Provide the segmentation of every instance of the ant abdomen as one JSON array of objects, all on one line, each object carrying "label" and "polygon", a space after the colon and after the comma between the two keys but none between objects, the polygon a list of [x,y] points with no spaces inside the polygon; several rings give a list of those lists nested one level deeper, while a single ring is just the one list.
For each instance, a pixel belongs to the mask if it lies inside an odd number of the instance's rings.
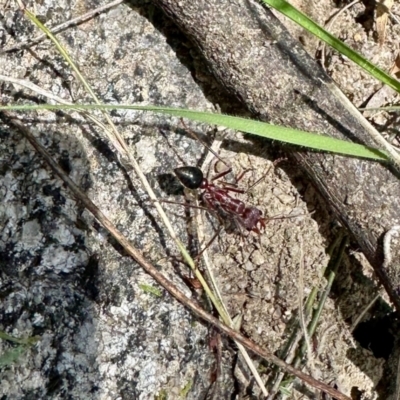
[{"label": "ant abdomen", "polygon": [[199,168],[191,166],[186,166],[173,169],[176,175],[182,184],[186,187],[190,189],[199,189],[204,178],[202,171]]}]

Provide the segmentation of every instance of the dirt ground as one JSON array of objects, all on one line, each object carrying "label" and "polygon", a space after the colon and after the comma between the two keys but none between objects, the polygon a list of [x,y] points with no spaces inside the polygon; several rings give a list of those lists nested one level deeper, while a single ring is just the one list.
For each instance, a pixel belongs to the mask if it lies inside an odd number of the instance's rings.
[{"label": "dirt ground", "polygon": [[[221,339],[222,353],[217,384],[211,382],[219,363],[211,344],[217,335],[162,289],[156,294],[147,289],[158,285],[133,262],[71,193],[21,135],[2,125],[0,129],[0,215],[1,227],[0,246],[1,330],[17,337],[40,336],[36,345],[24,350],[15,363],[2,368],[0,393],[4,399],[44,398],[51,399],[202,399],[214,390],[215,398],[263,398],[232,341]],[[277,145],[259,141],[257,147],[239,132],[229,132],[221,147],[220,156],[234,167],[232,176],[249,169],[238,185],[248,192],[236,195],[247,204],[260,208],[267,222],[263,234],[234,235],[222,230],[208,250],[211,267],[230,315],[241,319],[240,331],[273,353],[281,354],[293,333],[299,330],[299,311],[314,289],[322,298],[337,250],[331,246],[345,234],[316,191],[297,167],[285,160],[275,163],[282,155]],[[238,115],[241,106],[226,95],[212,77],[192,43],[147,0],[121,4],[57,35],[103,102],[126,104],[151,104],[218,112],[219,107]],[[307,353],[309,359],[303,370],[355,399],[385,399],[386,389],[395,385],[394,312],[367,261],[350,238]],[[183,291],[206,307],[210,307],[202,293],[186,283],[189,272],[137,177],[123,162],[97,126],[77,113],[37,111],[18,115],[71,177],[141,252]],[[114,111],[111,115],[159,198],[182,203],[183,194],[170,188],[174,182],[173,167],[200,164],[204,147],[192,138],[177,118],[130,111]],[[51,42],[44,40],[30,49],[1,53],[2,75],[33,83],[67,101],[85,104],[90,99]],[[340,14],[328,30],[386,71],[391,71],[398,57],[400,4],[393,4],[384,39],[378,35],[376,11],[366,2],[358,2]],[[326,47],[288,21],[279,17],[312,56],[324,61],[324,68],[357,107],[382,106],[398,98],[345,58]],[[1,46],[5,51],[39,34],[11,2],[2,5]],[[47,26],[54,26],[98,7],[104,2],[59,0],[37,3],[35,12]],[[181,205],[165,203],[165,209],[181,239],[196,254],[203,245],[195,242],[197,225]],[[322,0],[292,3],[324,27],[347,3]],[[0,96],[3,105],[50,101],[47,96],[7,81],[1,83]],[[383,112],[371,116],[372,123],[397,146],[396,119]],[[280,375],[270,364],[255,358],[258,371],[271,388]],[[286,399],[317,398],[310,388],[297,381],[286,394]],[[209,241],[220,224],[215,216],[205,214],[203,230]],[[192,122],[189,129],[209,141],[216,129]],[[4,340],[0,344],[2,355],[14,347]],[[373,306],[363,314],[374,298]]]}]

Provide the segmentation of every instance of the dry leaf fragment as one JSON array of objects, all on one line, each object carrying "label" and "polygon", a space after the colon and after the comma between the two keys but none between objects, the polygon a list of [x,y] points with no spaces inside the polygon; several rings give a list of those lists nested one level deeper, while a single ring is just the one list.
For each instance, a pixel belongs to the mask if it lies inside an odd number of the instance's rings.
[{"label": "dry leaf fragment", "polygon": [[376,27],[378,38],[378,42],[380,47],[382,46],[385,40],[386,36],[386,30],[388,18],[391,9],[394,3],[394,0],[381,0],[377,3],[376,16]]}]

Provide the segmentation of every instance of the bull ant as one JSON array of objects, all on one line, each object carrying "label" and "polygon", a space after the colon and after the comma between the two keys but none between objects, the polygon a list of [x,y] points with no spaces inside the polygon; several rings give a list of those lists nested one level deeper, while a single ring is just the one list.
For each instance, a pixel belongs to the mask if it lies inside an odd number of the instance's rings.
[{"label": "bull ant", "polygon": [[[221,159],[217,153],[205,143],[193,132],[188,128],[181,118],[181,123],[185,129],[193,138],[201,143],[205,147],[218,159],[227,166],[226,170],[219,173],[209,180],[205,178],[200,168],[192,166],[185,166],[174,169],[175,174],[182,185],[189,189],[195,190],[201,189],[200,197],[202,204],[206,210],[216,216],[225,227],[225,229],[234,232],[241,231],[243,228],[250,232],[253,232],[259,235],[266,225],[266,219],[262,217],[262,211],[255,207],[246,205],[243,201],[232,197],[229,192],[242,193],[246,192],[237,188],[227,186],[228,182],[223,182],[223,187],[217,185],[213,182],[229,174],[232,170],[231,166]],[[235,180],[239,181],[247,171],[245,171]],[[171,148],[177,155],[180,158],[173,147]],[[259,182],[258,180],[253,186]]]},{"label": "bull ant", "polygon": [[232,169],[226,170],[212,178],[210,183],[205,177],[199,168],[191,166],[185,166],[174,169],[175,174],[183,185],[190,189],[198,189],[202,190],[200,197],[205,207],[218,215],[224,215],[232,217],[237,224],[249,231],[253,231],[257,234],[261,234],[260,229],[265,229],[265,220],[262,216],[262,211],[253,206],[247,206],[243,201],[234,198],[230,196],[229,192],[244,193],[244,191],[236,188],[226,187],[220,187],[211,182],[228,174]]}]

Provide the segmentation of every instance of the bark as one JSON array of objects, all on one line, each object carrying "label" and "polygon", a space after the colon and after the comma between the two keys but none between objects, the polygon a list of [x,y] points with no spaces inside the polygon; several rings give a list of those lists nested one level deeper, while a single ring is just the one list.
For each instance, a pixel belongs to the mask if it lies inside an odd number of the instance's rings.
[{"label": "bark", "polygon": [[[362,126],[343,106],[325,84],[333,82],[319,66],[291,36],[272,13],[255,2],[243,0],[234,1],[230,0],[153,0],[193,41],[200,50],[217,80],[258,119],[285,126],[323,133],[333,137],[373,145]],[[396,308],[400,312],[400,299],[398,295],[399,275],[393,266],[383,269],[382,236],[387,230],[400,221],[400,211],[399,206],[400,188],[397,177],[386,167],[374,162],[327,154],[301,151],[290,153],[302,166],[336,215],[352,234],[379,277]],[[397,248],[393,253],[393,260],[400,255]]]}]

